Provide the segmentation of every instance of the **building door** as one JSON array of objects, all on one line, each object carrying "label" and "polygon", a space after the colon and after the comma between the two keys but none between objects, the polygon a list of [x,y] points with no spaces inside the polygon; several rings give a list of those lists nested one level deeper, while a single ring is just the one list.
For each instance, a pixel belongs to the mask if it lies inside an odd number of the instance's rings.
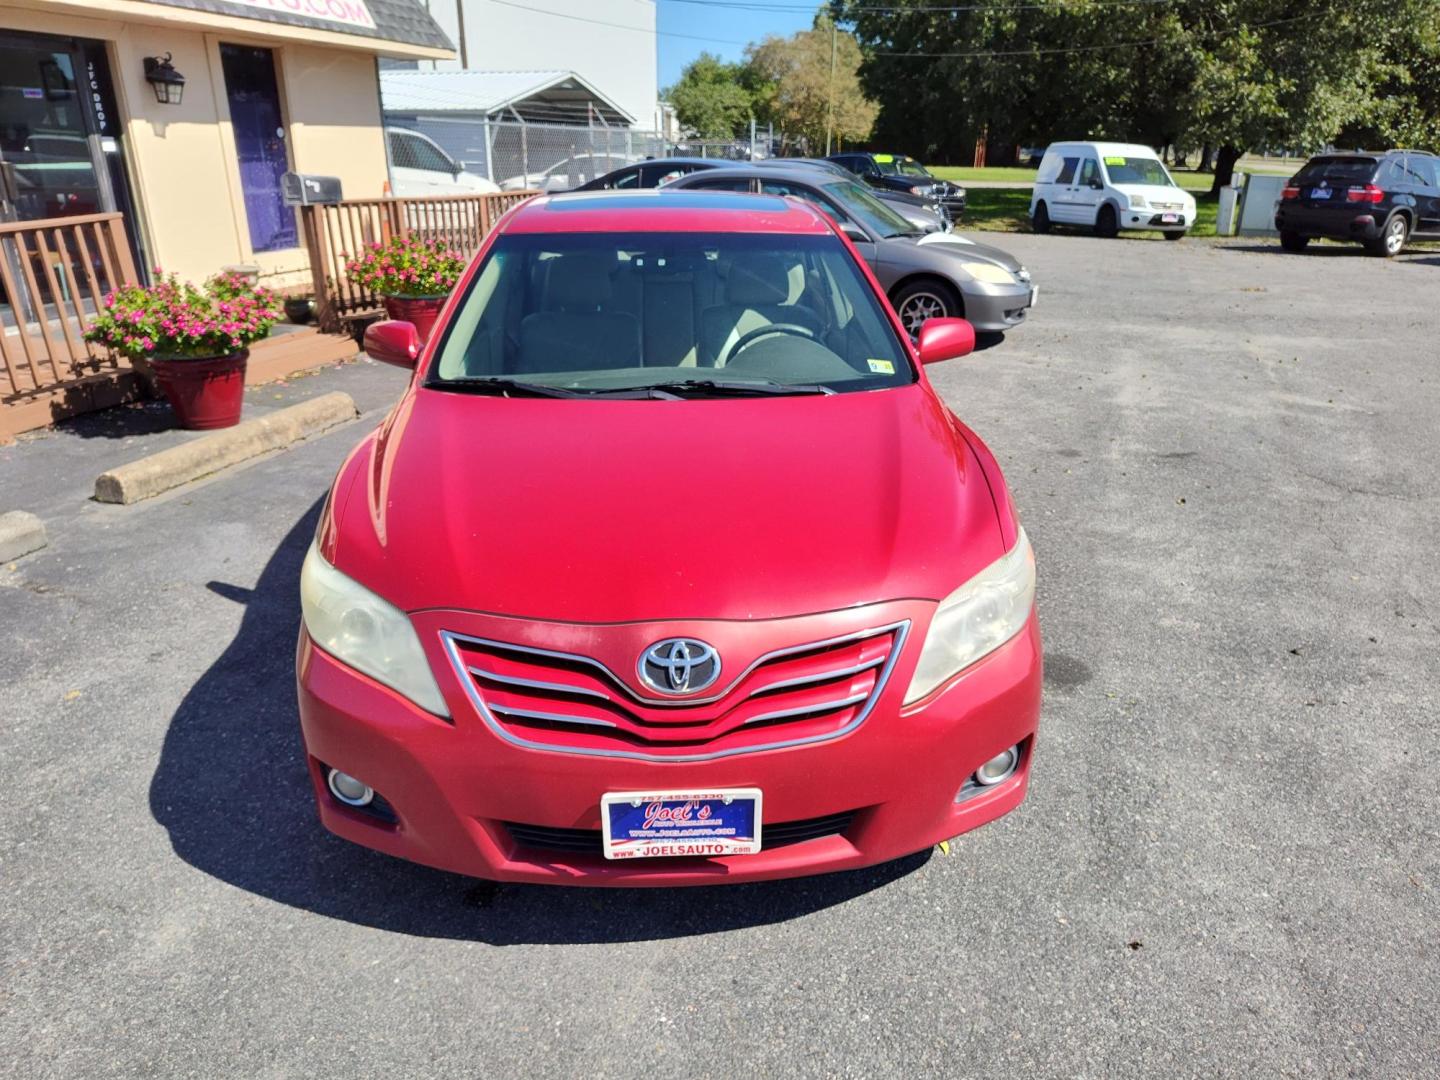
[{"label": "building door", "polygon": [[298,233],[295,210],[283,202],[281,178],[290,169],[277,84],[274,56],[270,49],[221,43],[220,51],[252,250],[258,253],[298,247]]},{"label": "building door", "polygon": [[[0,221],[21,222],[58,219],[118,211],[125,216],[126,233],[137,268],[144,266],[125,164],[123,134],[115,104],[104,42],[0,30]],[[40,294],[10,298],[0,286],[0,324],[17,317],[10,305],[18,302],[23,317],[34,318],[42,306],[54,302],[42,284]],[[24,281],[19,241],[0,242],[0,252],[14,281]],[[78,278],[84,275],[83,259],[75,253],[72,271]]]},{"label": "building door", "polygon": [[131,206],[121,140],[104,43],[0,30],[0,219],[23,221],[117,211],[129,214]]}]

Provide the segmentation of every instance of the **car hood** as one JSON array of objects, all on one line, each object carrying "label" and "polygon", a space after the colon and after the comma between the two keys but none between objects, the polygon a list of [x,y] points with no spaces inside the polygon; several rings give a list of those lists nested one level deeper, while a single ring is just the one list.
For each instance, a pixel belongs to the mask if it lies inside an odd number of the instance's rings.
[{"label": "car hood", "polygon": [[1131,184],[1113,184],[1114,189],[1124,194],[1141,196],[1148,202],[1161,202],[1187,204],[1193,204],[1194,200],[1191,194],[1178,188],[1165,185]]},{"label": "car hood", "polygon": [[676,401],[509,399],[419,389],[408,393],[382,427],[353,454],[336,486],[331,525],[321,532],[323,552],[338,568],[405,610],[455,608],[551,620],[598,622],[699,618],[752,620],[835,610],[898,597],[940,599],[1003,553],[994,500],[980,468],[950,415],[927,385],[829,396]]},{"label": "car hood", "polygon": [[918,238],[909,238],[910,242],[936,250],[943,250],[954,254],[959,258],[969,261],[981,260],[999,265],[1014,273],[1018,273],[1022,268],[1020,261],[1002,249],[974,241],[957,232],[931,234]]},{"label": "car hood", "polygon": [[889,189],[876,189],[873,194],[882,201],[898,205],[905,205],[921,207],[928,207],[934,205],[936,201],[934,197],[920,196],[897,190]]}]

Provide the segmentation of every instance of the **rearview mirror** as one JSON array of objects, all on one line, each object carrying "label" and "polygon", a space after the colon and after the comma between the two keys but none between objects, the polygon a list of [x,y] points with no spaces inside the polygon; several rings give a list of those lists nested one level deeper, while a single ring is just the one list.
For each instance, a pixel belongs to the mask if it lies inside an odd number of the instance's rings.
[{"label": "rearview mirror", "polygon": [[375,322],[366,328],[363,338],[363,349],[373,360],[412,370],[416,367],[422,346],[416,327],[411,322],[396,320]]},{"label": "rearview mirror", "polygon": [[974,327],[968,320],[961,318],[930,318],[922,324],[919,336],[918,351],[921,363],[926,365],[967,355],[974,350],[976,339]]}]

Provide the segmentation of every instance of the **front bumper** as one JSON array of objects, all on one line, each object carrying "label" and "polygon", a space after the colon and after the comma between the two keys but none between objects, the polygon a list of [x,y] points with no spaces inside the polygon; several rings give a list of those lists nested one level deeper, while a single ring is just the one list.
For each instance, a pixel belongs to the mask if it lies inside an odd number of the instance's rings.
[{"label": "front bumper", "polygon": [[[1121,229],[1172,232],[1185,232],[1194,224],[1194,214],[1183,209],[1175,211],[1159,211],[1151,209],[1132,209],[1119,211]],[[1165,214],[1175,214],[1177,221],[1167,223],[1163,219]]]},{"label": "front bumper", "polygon": [[[855,730],[829,741],[702,761],[627,760],[531,749],[504,741],[476,715],[450,666],[434,665],[454,721],[436,718],[316,648],[302,629],[296,658],[301,724],[321,820],[335,834],[392,855],[458,873],[499,881],[616,886],[692,885],[773,879],[865,867],[911,854],[1001,816],[1023,801],[1028,784],[1041,698],[1041,643],[1034,613],[1023,632],[920,703],[901,708],[928,618],[924,605],[908,605],[920,618],[872,712]],[[600,796],[615,790],[684,790],[757,787],[764,791],[765,827],[825,819],[844,820],[844,829],[747,856],[608,861],[595,853],[533,846],[531,837],[551,833],[573,838],[600,830]],[[371,784],[394,814],[389,821],[342,804],[326,789],[324,767],[336,767]],[[1012,778],[992,787],[958,793],[982,762],[1016,743],[1023,747],[1021,764]]]},{"label": "front bumper", "polygon": [[1033,284],[997,285],[972,281],[961,284],[965,317],[979,332],[1002,332],[1015,328],[1024,322],[1034,301],[1035,291]]},{"label": "front bumper", "polygon": [[1276,211],[1275,224],[1278,231],[1295,233],[1302,236],[1355,241],[1375,240],[1382,235],[1385,215],[1343,204],[1321,207],[1309,207],[1302,205],[1287,205],[1282,203]]}]

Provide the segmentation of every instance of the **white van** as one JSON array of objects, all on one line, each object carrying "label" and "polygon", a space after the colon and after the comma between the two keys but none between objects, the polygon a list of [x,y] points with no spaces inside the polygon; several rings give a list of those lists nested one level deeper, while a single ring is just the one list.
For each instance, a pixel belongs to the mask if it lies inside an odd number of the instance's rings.
[{"label": "white van", "polygon": [[1030,215],[1034,232],[1046,233],[1052,224],[1090,227],[1099,236],[1112,237],[1122,229],[1163,231],[1167,240],[1179,240],[1195,222],[1196,204],[1193,196],[1179,187],[1152,148],[1140,145],[1102,142],[1063,142],[1049,145],[1038,169],[1030,206]]},{"label": "white van", "polygon": [[467,171],[429,137],[417,131],[398,127],[386,127],[390,159],[390,177],[392,194],[399,197],[414,197],[492,193],[500,190],[497,185],[484,177]]}]

